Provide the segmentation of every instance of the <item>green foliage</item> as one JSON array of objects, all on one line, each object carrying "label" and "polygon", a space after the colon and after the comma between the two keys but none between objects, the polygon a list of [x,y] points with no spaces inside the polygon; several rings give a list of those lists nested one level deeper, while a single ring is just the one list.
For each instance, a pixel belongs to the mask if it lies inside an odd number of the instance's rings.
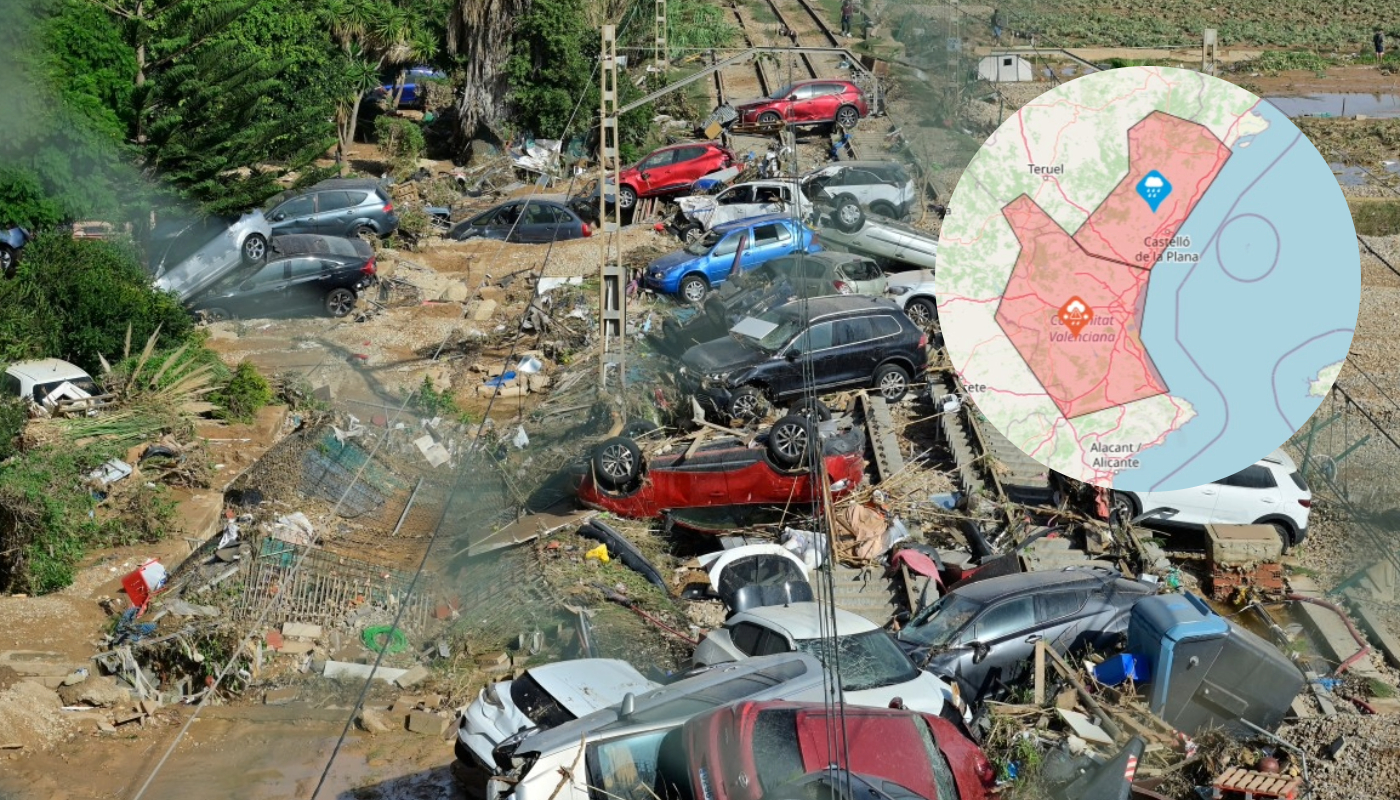
[{"label": "green foliage", "polygon": [[9,361],[40,357],[58,357],[73,362],[93,374],[100,372],[100,356],[120,357],[124,350],[130,325],[132,341],[139,344],[159,328],[162,347],[182,340],[192,327],[190,317],[173,296],[154,291],[130,244],[97,240],[78,240],[56,233],[45,233],[29,244],[19,264],[16,279],[0,283],[0,359]]},{"label": "green foliage", "polygon": [[592,79],[598,48],[597,35],[578,24],[584,13],[584,0],[534,0],[526,13],[517,20],[513,39],[512,52],[504,71],[512,88],[511,98],[517,111],[517,123],[539,136],[553,137],[563,133],[581,96],[599,91]]},{"label": "green foliage", "polygon": [[24,402],[17,397],[0,396],[0,462],[4,462],[8,458],[18,452],[18,439],[27,423],[28,413]]},{"label": "green foliage", "polygon": [[417,162],[424,152],[425,142],[422,130],[417,122],[408,118],[383,115],[375,120],[375,137],[391,168],[394,175],[403,179],[413,174],[417,168]]},{"label": "green foliage", "polygon": [[240,422],[251,422],[258,411],[272,401],[274,394],[270,383],[257,369],[251,361],[244,360],[236,368],[226,386],[209,394],[209,400],[221,407],[215,414],[221,419]]},{"label": "green foliage", "polygon": [[1349,201],[1357,233],[1369,236],[1391,236],[1400,234],[1400,201],[1366,198],[1359,198]]},{"label": "green foliage", "polygon": [[422,383],[409,399],[409,405],[428,416],[456,416],[461,413],[453,396],[447,389],[437,390],[430,376],[425,376]]},{"label": "green foliage", "polygon": [[[730,12],[722,6],[697,0],[668,0],[667,11],[668,26],[666,36],[669,58],[673,60],[689,56],[697,49],[729,47],[737,38],[739,32]],[[654,27],[635,22],[631,27],[633,35],[628,39],[641,40],[636,43],[644,47],[653,43]]]},{"label": "green foliage", "polygon": [[1236,71],[1247,72],[1256,72],[1266,75],[1272,76],[1284,71],[1301,70],[1310,70],[1320,74],[1336,62],[1332,59],[1307,51],[1291,51],[1269,50],[1263,52],[1259,57],[1237,65]]}]

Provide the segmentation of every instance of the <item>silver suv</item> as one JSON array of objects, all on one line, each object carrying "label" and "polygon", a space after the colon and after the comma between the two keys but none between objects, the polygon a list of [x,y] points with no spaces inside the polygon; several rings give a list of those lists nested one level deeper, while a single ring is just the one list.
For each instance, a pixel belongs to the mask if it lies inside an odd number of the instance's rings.
[{"label": "silver suv", "polygon": [[278,235],[297,233],[352,237],[370,235],[383,237],[395,232],[399,222],[391,197],[379,181],[371,179],[328,179],[304,190],[284,192],[271,199],[263,206],[273,232]]}]

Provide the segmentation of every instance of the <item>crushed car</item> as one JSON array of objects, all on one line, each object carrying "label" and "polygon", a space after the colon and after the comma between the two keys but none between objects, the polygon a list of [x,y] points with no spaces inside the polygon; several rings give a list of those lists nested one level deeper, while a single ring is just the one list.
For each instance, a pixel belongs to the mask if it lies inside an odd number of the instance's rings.
[{"label": "crushed car", "polygon": [[455,754],[460,762],[493,772],[498,769],[492,753],[502,741],[526,729],[543,730],[561,725],[621,702],[628,693],[640,694],[658,688],[659,684],[646,678],[627,662],[615,659],[592,658],[561,661],[531,668],[515,679],[491,683],[482,688],[473,702],[459,710]]},{"label": "crushed car", "polygon": [[272,231],[268,221],[260,210],[253,210],[236,219],[212,218],[173,223],[157,226],[151,266],[153,285],[157,290],[173,292],[180,301],[188,301],[240,266],[260,263],[266,259]]},{"label": "crushed car", "polygon": [[935,270],[938,245],[937,237],[907,224],[871,213],[867,214],[852,197],[827,205],[814,206],[809,212],[808,225],[818,230],[824,247],[866,255],[875,258],[890,271],[912,268]]},{"label": "crushed car", "polygon": [[644,458],[637,441],[625,436],[612,437],[596,446],[575,493],[585,506],[636,519],[656,518],[668,510],[728,506],[756,506],[814,502],[821,496],[821,486],[807,467],[808,449],[815,440],[820,449],[834,497],[853,490],[862,482],[865,431],[845,417],[814,424],[804,416],[790,414],[777,421],[768,432],[750,440],[737,434],[705,441],[691,451],[671,452]]},{"label": "crushed car", "polygon": [[363,292],[377,281],[376,258],[372,246],[363,240],[311,235],[295,235],[273,238],[269,257],[262,263],[252,264],[225,274],[213,286],[186,303],[191,311],[209,321],[291,312],[319,310],[332,317],[344,317],[352,311]]},{"label": "crushed car", "polygon": [[57,416],[75,412],[92,412],[105,403],[106,396],[88,373],[81,368],[62,359],[51,358],[15,363],[8,366],[0,377],[0,390],[5,396],[22,398],[32,416]]},{"label": "crushed car", "polygon": [[909,172],[903,165],[895,161],[840,161],[816,169],[801,179],[805,195],[815,201],[840,209],[852,201],[872,214],[896,220],[903,220],[913,211],[918,199],[916,184]]},{"label": "crushed car", "polygon": [[934,273],[930,268],[891,274],[886,281],[885,292],[905,313],[917,325],[926,331],[937,321],[937,308],[934,290]]},{"label": "crushed car", "polygon": [[615,185],[610,178],[600,190],[622,210],[634,208],[639,198],[658,197],[690,191],[696,182],[706,176],[726,169],[739,161],[734,152],[718,144],[706,142],[667,146],[654,151],[635,164],[622,170]]},{"label": "crushed car", "polygon": [[651,261],[643,272],[643,286],[652,292],[673,296],[692,304],[700,304],[713,289],[725,283],[733,272],[750,270],[770,260],[797,252],[812,253],[822,250],[813,231],[794,218],[780,215],[766,215],[737,221],[716,227],[692,244]]},{"label": "crushed car", "polygon": [[449,230],[447,238],[456,241],[484,239],[522,243],[544,243],[590,237],[593,231],[580,213],[585,211],[566,201],[531,198],[523,200],[514,200],[495,206],[458,223]]},{"label": "crushed car", "polygon": [[26,228],[15,225],[0,231],[0,274],[7,278],[13,277],[18,264],[20,252],[33,238],[32,234]]},{"label": "crushed car", "polygon": [[785,179],[771,179],[737,184],[714,194],[698,194],[676,198],[678,217],[675,233],[689,245],[703,238],[705,232],[724,224],[763,215],[792,213],[802,201],[797,181]]},{"label": "crushed car", "polygon": [[1058,571],[1040,571],[992,577],[958,586],[912,616],[896,635],[896,641],[920,665],[949,680],[956,680],[969,699],[1004,696],[1011,685],[1021,678],[1039,640],[1062,655],[1090,649],[1104,654],[1122,643],[1134,605],[1157,592],[1156,585],[1129,578],[1116,571],[1094,568],[1068,568]]}]

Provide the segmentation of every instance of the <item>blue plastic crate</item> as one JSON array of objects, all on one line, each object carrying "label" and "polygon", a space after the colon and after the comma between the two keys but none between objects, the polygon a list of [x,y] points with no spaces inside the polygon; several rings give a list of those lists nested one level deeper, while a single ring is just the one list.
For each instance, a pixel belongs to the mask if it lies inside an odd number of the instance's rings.
[{"label": "blue plastic crate", "polygon": [[1132,654],[1124,653],[1113,656],[1094,668],[1094,678],[1104,685],[1115,686],[1125,682],[1130,676],[1135,683],[1144,683],[1150,678],[1150,671],[1145,660],[1139,659]]}]

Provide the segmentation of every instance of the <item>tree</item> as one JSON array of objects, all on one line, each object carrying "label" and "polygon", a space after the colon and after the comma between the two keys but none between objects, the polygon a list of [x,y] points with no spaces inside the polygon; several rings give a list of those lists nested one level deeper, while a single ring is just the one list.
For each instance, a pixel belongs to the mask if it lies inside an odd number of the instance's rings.
[{"label": "tree", "polygon": [[476,138],[482,128],[491,129],[507,116],[507,97],[510,87],[507,77],[506,64],[511,54],[517,20],[531,5],[531,0],[454,0],[446,31],[447,49],[462,67],[465,74],[465,85],[458,109],[458,136],[465,141]]}]

